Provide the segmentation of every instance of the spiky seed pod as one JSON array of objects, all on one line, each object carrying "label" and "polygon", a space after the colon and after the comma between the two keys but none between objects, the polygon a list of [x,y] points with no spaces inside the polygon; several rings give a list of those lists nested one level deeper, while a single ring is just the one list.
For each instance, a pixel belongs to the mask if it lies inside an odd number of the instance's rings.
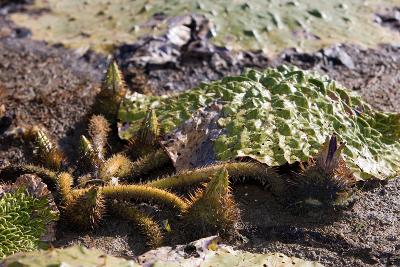
[{"label": "spiky seed pod", "polygon": [[34,174],[42,178],[43,182],[50,187],[56,185],[58,177],[57,173],[46,168],[40,167],[35,165],[27,164],[23,164],[19,165],[10,165],[0,170],[1,178],[0,180],[4,180],[5,177],[9,178],[8,179],[17,177],[23,174]]},{"label": "spiky seed pod", "polygon": [[57,188],[60,197],[61,203],[63,207],[67,207],[72,202],[73,198],[71,191],[72,191],[73,182],[73,178],[70,173],[65,172],[63,172],[58,175]]},{"label": "spiky seed pod", "polygon": [[29,136],[34,140],[37,150],[37,154],[42,162],[45,166],[56,170],[60,169],[63,161],[63,156],[61,152],[58,148],[51,140],[48,136],[46,132],[38,127],[34,126],[29,130]]},{"label": "spiky seed pod", "polygon": [[102,192],[105,198],[110,199],[114,199],[122,201],[125,200],[150,201],[154,202],[171,207],[180,211],[180,212],[184,212],[187,208],[187,203],[182,199],[176,195],[167,191],[143,185],[118,185],[116,186],[106,186],[102,187]]},{"label": "spiky seed pod", "polygon": [[306,166],[303,166],[300,173],[289,178],[288,195],[292,198],[294,202],[313,205],[314,206],[331,206],[342,203],[350,197],[352,187],[355,183],[355,179],[351,171],[347,166],[341,154],[345,144],[338,145],[337,142],[336,136],[332,136],[331,138],[328,137],[315,159],[310,159]]},{"label": "spiky seed pod", "polygon": [[125,155],[121,154],[115,154],[102,165],[99,172],[99,178],[105,182],[109,182],[113,177],[122,178],[123,178],[131,174],[133,170],[133,164]]},{"label": "spiky seed pod", "polygon": [[107,142],[108,135],[110,131],[110,127],[108,122],[103,116],[99,115],[93,115],[89,122],[89,127],[88,131],[93,143],[93,148],[97,155],[98,159],[103,160],[104,158],[105,146]]},{"label": "spiky seed pod", "polygon": [[97,114],[103,114],[108,120],[114,121],[116,117],[120,103],[124,97],[126,93],[126,88],[124,80],[121,72],[116,62],[112,61],[109,65],[105,76],[102,85],[101,90],[97,96],[94,107],[94,112]]},{"label": "spiky seed pod", "polygon": [[265,165],[259,163],[253,162],[225,162],[227,163],[222,163],[211,165],[193,170],[183,171],[175,175],[169,177],[163,178],[153,181],[147,183],[147,185],[154,187],[161,188],[179,188],[189,186],[191,185],[204,183],[209,181],[211,176],[222,169],[226,169],[234,179],[241,179],[252,178],[264,184],[268,182],[271,177],[275,177],[276,173],[272,169],[268,169]]},{"label": "spiky seed pod", "polygon": [[131,181],[136,181],[140,178],[145,176],[155,170],[169,163],[170,163],[170,159],[163,149],[159,149],[146,155],[134,162],[132,168],[132,172],[129,177],[130,182]]},{"label": "spiky seed pod", "polygon": [[94,186],[86,190],[77,193],[73,191],[71,192],[73,197],[72,201],[65,208],[65,215],[68,221],[72,224],[71,227],[77,227],[83,229],[93,229],[98,226],[103,217],[105,211],[104,198],[101,190],[97,187]]},{"label": "spiky seed pod", "polygon": [[131,220],[140,228],[142,233],[146,236],[147,240],[147,245],[151,248],[156,248],[162,245],[163,237],[159,224],[156,222],[149,216],[130,204],[120,201],[110,201],[109,207],[111,212],[124,219]]},{"label": "spiky seed pod", "polygon": [[149,154],[154,154],[160,146],[159,143],[160,131],[160,127],[155,111],[151,109],[149,109],[142,121],[141,126],[134,137],[129,140],[129,153],[132,158],[138,159],[146,156]]},{"label": "spiky seed pod", "polygon": [[80,145],[79,149],[81,153],[82,158],[86,159],[89,162],[94,162],[92,161],[96,158],[96,154],[95,152],[92,144],[89,139],[85,138],[87,137],[83,135],[81,135],[80,140]]},{"label": "spiky seed pod", "polygon": [[147,113],[143,120],[141,127],[138,132],[138,138],[137,138],[140,143],[148,145],[152,145],[157,144],[160,133],[160,127],[155,111],[151,108]]},{"label": "spiky seed pod", "polygon": [[195,233],[196,237],[202,236],[210,234],[215,234],[219,233],[223,236],[230,237],[235,234],[240,220],[240,212],[234,201],[230,191],[228,171],[224,168],[214,175],[204,189],[197,190],[195,194],[190,197],[190,206],[184,217],[188,227],[187,228],[192,230],[196,229]]}]

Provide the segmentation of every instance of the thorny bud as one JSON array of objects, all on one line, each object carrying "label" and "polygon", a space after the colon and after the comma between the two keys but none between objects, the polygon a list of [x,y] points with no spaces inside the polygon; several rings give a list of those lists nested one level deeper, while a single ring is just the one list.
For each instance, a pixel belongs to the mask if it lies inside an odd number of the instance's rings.
[{"label": "thorny bud", "polygon": [[94,112],[97,114],[102,114],[108,118],[106,119],[115,120],[116,115],[118,111],[119,106],[124,97],[126,93],[126,88],[124,80],[121,72],[116,62],[112,61],[109,65],[106,73],[102,83],[101,90],[97,96],[94,107]]},{"label": "thorny bud", "polygon": [[323,205],[330,206],[342,203],[350,197],[352,185],[356,182],[351,170],[347,167],[345,162],[341,155],[341,153],[345,145],[343,144],[338,145],[336,136],[332,136],[331,138],[327,138],[316,158],[309,161],[300,174],[295,175],[289,179],[290,184],[288,190],[291,191],[289,195],[293,197],[295,201],[315,206],[319,206]]},{"label": "thorny bud", "polygon": [[27,136],[34,140],[37,149],[37,153],[41,160],[44,165],[51,168],[56,169],[60,169],[62,164],[63,158],[61,151],[58,148],[50,139],[45,131],[36,126],[34,126],[28,131]]},{"label": "thorny bud", "polygon": [[139,131],[138,132],[138,139],[139,143],[148,145],[152,145],[156,144],[160,134],[160,128],[158,120],[155,111],[151,108],[147,113],[143,120],[142,125]]}]

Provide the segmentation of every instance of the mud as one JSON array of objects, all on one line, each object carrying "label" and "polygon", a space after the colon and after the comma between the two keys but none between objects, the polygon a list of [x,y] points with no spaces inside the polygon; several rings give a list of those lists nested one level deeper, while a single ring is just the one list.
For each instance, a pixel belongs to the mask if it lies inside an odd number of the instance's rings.
[{"label": "mud", "polygon": [[[317,210],[295,215],[290,208],[278,203],[266,190],[254,185],[239,185],[234,187],[234,194],[243,212],[244,229],[242,233],[247,241],[239,247],[247,250],[261,252],[281,252],[288,255],[319,261],[327,266],[400,266],[400,179],[359,191],[357,201],[350,209],[339,212]],[[88,112],[95,95],[105,67],[106,58],[89,52],[82,57],[60,46],[52,46],[29,39],[29,32],[17,28],[2,15],[0,19],[0,87],[3,91],[1,102],[5,104],[5,115],[0,138],[0,155],[1,165],[31,161],[30,154],[22,140],[6,136],[4,132],[15,130],[19,125],[38,124],[45,126],[52,136],[65,151],[73,163],[77,158],[76,151],[79,135],[85,130]],[[185,51],[173,64],[136,66],[129,58],[134,57],[136,51],[133,46],[122,46],[115,55],[128,78],[128,83],[134,88],[137,69],[141,69],[149,80],[144,84],[150,87],[153,93],[167,93],[195,86],[202,82],[218,79],[230,74],[237,74],[247,67],[263,68],[280,64],[293,64],[306,69],[313,69],[326,74],[359,93],[375,108],[390,111],[400,111],[400,91],[398,87],[400,79],[400,47],[383,45],[376,49],[369,49],[348,45],[341,45],[310,54],[299,53],[291,50],[285,51],[278,58],[269,59],[257,52],[243,52],[232,54],[226,51],[199,54]],[[65,225],[59,226],[57,246],[78,243],[101,249],[108,253],[131,258],[145,251],[144,239],[129,222],[107,218],[101,228],[91,232],[81,233],[74,232]]]}]

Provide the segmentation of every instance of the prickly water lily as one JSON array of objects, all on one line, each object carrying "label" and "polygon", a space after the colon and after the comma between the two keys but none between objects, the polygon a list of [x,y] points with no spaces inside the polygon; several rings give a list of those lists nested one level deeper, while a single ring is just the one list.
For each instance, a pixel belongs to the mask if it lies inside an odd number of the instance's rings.
[{"label": "prickly water lily", "polygon": [[293,68],[281,67],[277,69],[268,69],[262,72],[250,70],[240,76],[227,78],[198,87],[182,93],[170,96],[147,96],[136,93],[129,95],[123,102],[119,111],[120,126],[119,133],[122,138],[128,139],[136,134],[149,109],[154,110],[160,122],[161,132],[165,133],[162,143],[177,169],[187,169],[219,161],[231,160],[248,156],[270,166],[280,166],[287,163],[304,162],[316,155],[327,137],[335,134],[340,141],[346,144],[343,150],[343,158],[358,180],[374,177],[380,179],[392,178],[400,172],[400,114],[375,111],[357,96],[327,77]]}]

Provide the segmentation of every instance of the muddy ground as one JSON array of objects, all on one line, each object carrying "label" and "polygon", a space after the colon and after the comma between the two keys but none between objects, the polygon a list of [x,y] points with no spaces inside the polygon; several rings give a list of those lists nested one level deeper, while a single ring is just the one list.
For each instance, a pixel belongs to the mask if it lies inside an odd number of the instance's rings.
[{"label": "muddy ground", "polygon": [[[320,210],[296,215],[287,207],[276,202],[269,192],[255,185],[238,185],[234,187],[234,192],[242,210],[244,228],[241,232],[247,241],[238,246],[242,249],[259,252],[278,252],[311,260],[316,260],[328,266],[400,266],[400,179],[364,188],[358,192],[355,204],[347,210],[338,212]],[[0,15],[0,84],[1,100],[7,111],[0,121],[0,155],[1,165],[31,161],[31,152],[24,142],[6,134],[20,126],[38,124],[45,126],[67,155],[71,162],[76,161],[79,136],[85,131],[87,117],[107,62],[105,57],[91,53],[80,56],[60,46],[51,46],[42,42],[32,41],[27,30],[18,28],[7,20],[7,15]],[[136,78],[138,68],[131,60],[138,51],[134,45],[117,48],[115,55],[123,69],[131,89],[155,93],[167,93],[195,86],[204,81],[219,79],[228,74],[237,74],[247,67],[261,68],[283,64],[291,64],[325,73],[349,88],[358,92],[373,106],[382,110],[400,112],[400,47],[385,45],[375,49],[365,49],[350,45],[339,45],[310,54],[303,54],[289,49],[276,58],[270,60],[259,53],[242,52],[235,54],[219,51],[195,53],[186,47],[176,62],[159,65],[145,65],[140,68],[148,79],[146,84]],[[57,246],[79,243],[98,248],[114,255],[132,257],[145,251],[144,240],[128,222],[107,218],[100,229],[85,233],[75,233],[65,225],[59,226]]]}]

